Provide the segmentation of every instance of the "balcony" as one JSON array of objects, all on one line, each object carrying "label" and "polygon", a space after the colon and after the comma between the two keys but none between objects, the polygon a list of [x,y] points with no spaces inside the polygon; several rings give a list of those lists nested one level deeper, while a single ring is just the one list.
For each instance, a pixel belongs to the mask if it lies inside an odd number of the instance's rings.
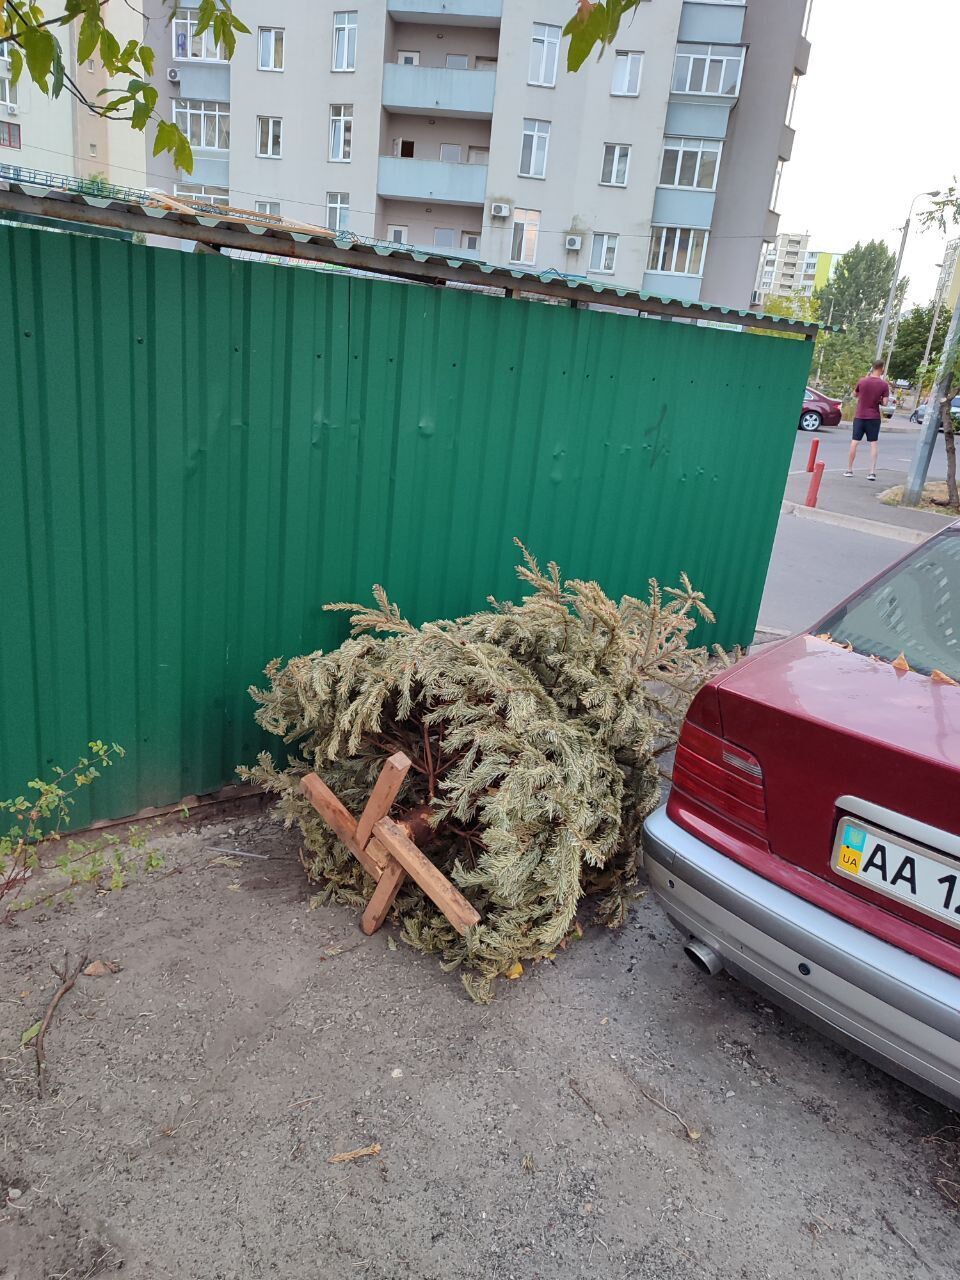
[{"label": "balcony", "polygon": [[388,63],[384,68],[382,104],[387,111],[409,114],[486,119],[492,118],[496,76],[496,71],[459,70]]},{"label": "balcony", "polygon": [[485,27],[500,27],[502,11],[502,0],[387,0],[387,11],[395,21],[406,23],[428,23],[432,25],[446,24],[460,26]]},{"label": "balcony", "polygon": [[384,156],[379,161],[377,192],[379,196],[392,199],[421,201],[425,202],[484,206],[488,168],[484,165],[447,163],[442,161]]},{"label": "balcony", "polygon": [[685,0],[681,12],[678,40],[685,42],[723,44],[737,44],[741,41],[746,9],[746,5],[725,0]]}]

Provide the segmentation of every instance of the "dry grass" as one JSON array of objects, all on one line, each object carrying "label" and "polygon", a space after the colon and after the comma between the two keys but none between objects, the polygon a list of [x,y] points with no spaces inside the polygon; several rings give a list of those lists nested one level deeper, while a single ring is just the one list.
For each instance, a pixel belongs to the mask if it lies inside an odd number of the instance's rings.
[{"label": "dry grass", "polygon": [[[949,519],[956,519],[960,511],[940,504],[946,503],[947,497],[947,488],[945,482],[932,481],[925,484],[922,499],[916,509],[927,511],[943,516]],[[883,491],[879,496],[879,500],[886,505],[895,506],[900,505],[903,493],[903,485],[898,485]]]}]

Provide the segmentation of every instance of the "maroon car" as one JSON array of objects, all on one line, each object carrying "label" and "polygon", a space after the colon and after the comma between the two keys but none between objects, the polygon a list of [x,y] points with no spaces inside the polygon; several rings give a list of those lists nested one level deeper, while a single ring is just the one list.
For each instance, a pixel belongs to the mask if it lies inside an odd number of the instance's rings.
[{"label": "maroon car", "polygon": [[841,420],[842,402],[823,395],[811,388],[806,387],[803,404],[798,426],[801,431],[817,431],[821,425],[836,426]]},{"label": "maroon car", "polygon": [[700,969],[712,973],[725,968],[907,1082],[960,1109],[960,523],[935,535],[861,590],[809,632],[762,649],[714,678],[695,698],[681,733],[669,801],[645,823],[645,862],[655,894],[687,939],[685,951]]}]

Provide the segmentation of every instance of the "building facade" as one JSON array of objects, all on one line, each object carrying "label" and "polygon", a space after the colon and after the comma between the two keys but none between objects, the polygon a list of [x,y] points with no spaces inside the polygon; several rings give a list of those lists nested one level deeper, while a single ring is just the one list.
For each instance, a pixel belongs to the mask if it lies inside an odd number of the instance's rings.
[{"label": "building facade", "polygon": [[208,33],[196,38],[193,6],[185,3],[169,26],[162,0],[146,0],[147,39],[156,49],[161,113],[180,122],[193,143],[196,167],[187,179],[165,155],[149,161],[148,185],[364,235],[544,271],[551,269],[690,300],[749,306],[760,250],[775,237],[774,186],[793,141],[788,119],[796,84],[807,65],[807,0],[647,0],[623,24],[616,46],[568,75],[561,31],[574,9],[569,0],[359,0],[351,11],[309,0],[236,0],[235,9],[254,34],[240,38],[232,62],[225,61]]}]

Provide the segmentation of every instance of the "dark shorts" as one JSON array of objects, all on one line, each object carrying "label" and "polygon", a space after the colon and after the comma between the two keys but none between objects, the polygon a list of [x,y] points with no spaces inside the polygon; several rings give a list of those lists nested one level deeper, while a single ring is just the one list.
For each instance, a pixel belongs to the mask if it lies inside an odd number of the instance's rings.
[{"label": "dark shorts", "polygon": [[881,426],[881,419],[869,419],[855,418],[853,422],[852,437],[853,441],[860,441],[865,438],[870,442],[875,444],[878,440]]}]

